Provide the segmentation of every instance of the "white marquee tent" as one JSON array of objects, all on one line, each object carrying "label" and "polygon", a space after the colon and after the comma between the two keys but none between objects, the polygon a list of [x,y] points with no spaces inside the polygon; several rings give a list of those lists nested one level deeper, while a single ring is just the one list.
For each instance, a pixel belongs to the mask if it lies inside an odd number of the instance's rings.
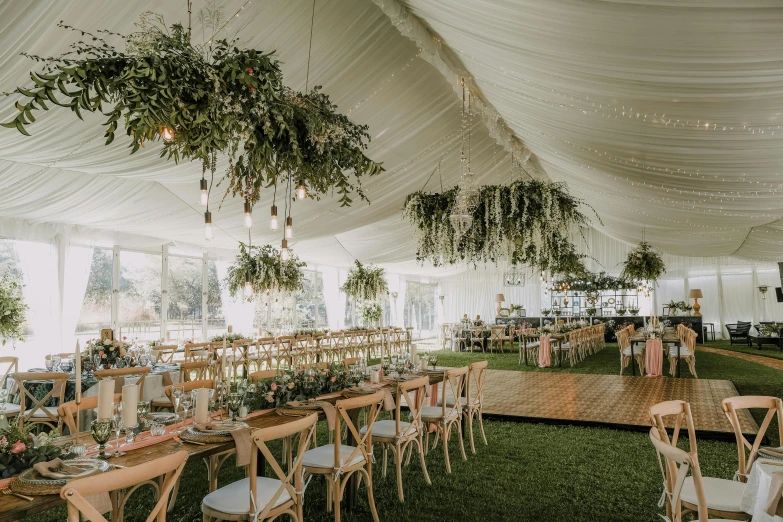
[{"label": "white marquee tent", "polygon": [[[354,121],[369,125],[372,138],[368,156],[383,162],[386,172],[364,183],[371,205],[360,201],[344,209],[331,197],[294,204],[295,253],[329,277],[324,289],[328,307],[339,309],[338,274],[355,259],[385,266],[402,293],[407,280],[429,279],[446,298],[437,317],[451,319],[465,311],[491,315],[503,268],[433,267],[417,264],[412,227],[400,217],[403,200],[410,191],[454,187],[458,178],[461,108],[458,91],[461,78],[473,87],[479,111],[473,122],[472,166],[483,184],[530,177],[562,181],[600,215],[578,241],[580,249],[596,260],[594,268],[616,273],[620,261],[645,230],[647,240],[667,254],[668,273],[658,290],[657,302],[686,298],[688,288],[704,288],[704,318],[720,325],[740,319],[783,318],[783,306],[761,298],[756,286],[781,284],[774,263],[783,259],[783,181],[780,177],[783,110],[783,12],[773,0],[637,0],[606,2],[509,0],[470,2],[455,0],[316,0],[310,76]],[[75,320],[69,303],[77,302],[88,258],[80,247],[103,246],[200,254],[222,261],[233,257],[237,243],[247,238],[242,222],[242,201],[227,198],[213,215],[217,229],[214,241],[205,242],[198,186],[200,164],[164,162],[153,145],[131,156],[122,137],[106,148],[99,118],[89,114],[82,123],[62,109],[42,114],[28,138],[10,129],[0,129],[0,236],[29,244],[19,252],[30,274],[26,293],[48,289],[49,312],[40,316],[38,324],[58,324],[54,331],[67,335]],[[58,20],[77,27],[129,33],[142,11],[163,13],[168,23],[186,20],[185,1],[1,0],[0,5],[0,92],[24,84],[34,63],[19,54],[59,55],[77,36],[56,28]],[[305,83],[312,4],[310,0],[225,0],[225,10],[231,17],[224,36],[238,38],[242,46],[277,51],[287,85],[302,90]],[[265,194],[255,210],[254,244],[278,243],[280,238],[264,225],[272,195]],[[537,286],[528,284],[517,297],[534,313],[540,305]],[[0,97],[0,122],[15,115],[14,97]],[[523,168],[511,168],[512,152]],[[207,2],[195,0],[194,10]]]}]

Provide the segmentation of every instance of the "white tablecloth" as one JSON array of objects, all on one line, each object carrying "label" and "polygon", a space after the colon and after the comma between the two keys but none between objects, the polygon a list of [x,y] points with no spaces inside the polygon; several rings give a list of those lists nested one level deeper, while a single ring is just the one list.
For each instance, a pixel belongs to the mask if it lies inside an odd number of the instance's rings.
[{"label": "white tablecloth", "polygon": [[752,522],[783,522],[783,518],[776,516],[770,516],[764,511],[767,505],[772,473],[783,473],[783,461],[761,459],[754,464],[747,482],[744,492],[741,504],[741,509],[752,516]]}]

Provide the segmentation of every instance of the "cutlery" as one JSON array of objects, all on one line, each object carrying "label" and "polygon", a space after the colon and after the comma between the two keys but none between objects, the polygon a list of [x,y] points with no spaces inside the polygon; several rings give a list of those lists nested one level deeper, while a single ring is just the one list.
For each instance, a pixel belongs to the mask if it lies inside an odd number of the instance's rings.
[{"label": "cutlery", "polygon": [[10,489],[2,489],[4,490],[0,490],[0,492],[4,495],[12,495],[27,501],[31,503],[34,499],[35,498],[17,493],[12,492]]},{"label": "cutlery", "polygon": [[175,436],[173,439],[181,444],[184,443],[188,443],[196,445],[204,446],[206,443],[189,440],[184,440],[179,437],[180,436]]}]

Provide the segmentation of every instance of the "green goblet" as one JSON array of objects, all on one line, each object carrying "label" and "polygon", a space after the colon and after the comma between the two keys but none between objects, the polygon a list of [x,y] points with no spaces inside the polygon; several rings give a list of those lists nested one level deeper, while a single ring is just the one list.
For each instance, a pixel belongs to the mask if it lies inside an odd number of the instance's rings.
[{"label": "green goblet", "polygon": [[228,396],[227,405],[231,418],[232,422],[236,421],[236,416],[242,403],[243,398],[242,394],[236,393],[230,393]]},{"label": "green goblet", "polygon": [[113,426],[113,420],[109,419],[103,420],[94,420],[91,424],[91,432],[94,440],[99,446],[99,454],[97,458],[107,460],[111,457],[105,453],[106,444],[111,437]]}]

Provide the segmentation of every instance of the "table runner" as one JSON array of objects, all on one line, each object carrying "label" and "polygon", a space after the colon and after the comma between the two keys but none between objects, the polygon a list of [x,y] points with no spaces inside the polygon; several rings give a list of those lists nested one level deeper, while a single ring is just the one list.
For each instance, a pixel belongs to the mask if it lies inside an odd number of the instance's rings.
[{"label": "table runner", "polygon": [[648,339],[646,342],[646,348],[645,365],[646,373],[647,377],[662,376],[663,349],[663,344],[661,339]]},{"label": "table runner", "polygon": [[551,359],[550,336],[540,336],[539,353],[539,367],[543,368],[551,366]]}]

